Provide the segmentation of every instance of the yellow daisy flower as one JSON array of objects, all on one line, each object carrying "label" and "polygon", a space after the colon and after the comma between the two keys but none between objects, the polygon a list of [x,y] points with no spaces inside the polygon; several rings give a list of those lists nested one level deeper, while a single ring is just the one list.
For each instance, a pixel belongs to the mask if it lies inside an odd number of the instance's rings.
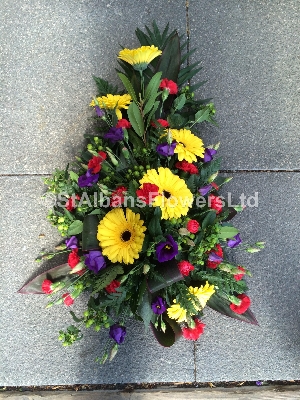
[{"label": "yellow daisy flower", "polygon": [[[128,107],[132,100],[131,96],[128,94],[121,95],[117,95],[107,94],[107,96],[97,97],[97,100],[100,108],[110,110],[115,110],[118,120],[122,119],[122,114],[120,110],[121,109],[128,109]],[[96,105],[94,100],[89,105],[95,107]]]},{"label": "yellow daisy flower", "polygon": [[145,235],[144,232],[147,228],[142,225],[144,221],[140,220],[140,214],[136,214],[127,208],[126,211],[126,216],[121,208],[115,208],[107,213],[103,219],[99,223],[98,228],[97,239],[99,240],[103,255],[108,257],[108,259],[114,263],[118,262],[128,264],[134,263],[134,259],[139,259],[139,252],[141,251]]},{"label": "yellow daisy flower", "polygon": [[162,212],[162,219],[180,218],[183,215],[187,215],[189,209],[192,205],[193,200],[193,196],[191,192],[188,188],[184,180],[173,174],[169,168],[158,167],[158,171],[154,169],[148,170],[141,180],[139,181],[142,186],[145,183],[150,183],[154,184],[158,187],[158,191],[160,195],[156,196],[152,204],[152,206],[161,208]]},{"label": "yellow daisy flower", "polygon": [[201,285],[199,288],[190,286],[189,288],[189,292],[195,296],[196,296],[200,303],[202,308],[204,308],[207,302],[210,298],[215,292],[214,285],[209,285],[208,281],[207,280],[205,286]]},{"label": "yellow daisy flower", "polygon": [[174,151],[178,156],[179,161],[185,160],[191,163],[197,161],[197,157],[195,156],[203,157],[205,150],[202,140],[195,135],[190,132],[192,131],[185,129],[179,129],[181,130],[174,129],[170,129],[173,138],[177,143]]},{"label": "yellow daisy flower", "polygon": [[167,309],[167,313],[169,317],[169,318],[174,319],[178,322],[180,323],[181,322],[186,321],[186,311],[185,309],[181,307],[179,303],[176,303],[176,301],[174,298],[173,302],[174,304]]},{"label": "yellow daisy flower", "polygon": [[119,52],[118,58],[132,65],[135,70],[142,71],[146,69],[148,65],[153,59],[162,54],[162,51],[153,45],[149,46],[143,46],[139,48],[130,50],[131,49],[124,49]]}]

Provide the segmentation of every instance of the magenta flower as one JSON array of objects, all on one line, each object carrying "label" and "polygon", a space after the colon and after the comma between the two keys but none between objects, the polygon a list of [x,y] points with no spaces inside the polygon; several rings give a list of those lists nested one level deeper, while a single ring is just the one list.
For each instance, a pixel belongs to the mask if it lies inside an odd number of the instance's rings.
[{"label": "magenta flower", "polygon": [[167,241],[165,242],[161,242],[156,245],[156,255],[159,262],[163,262],[168,261],[174,258],[178,253],[178,245],[174,240],[171,235],[166,235]]},{"label": "magenta flower", "polygon": [[105,111],[101,109],[97,104],[95,107],[95,110],[98,117],[102,118],[105,114]]},{"label": "magenta flower", "polygon": [[204,156],[202,160],[204,162],[208,162],[212,160],[214,155],[218,152],[215,149],[211,148],[205,148],[205,151]]},{"label": "magenta flower", "polygon": [[156,314],[159,315],[163,314],[166,310],[166,306],[167,306],[165,299],[161,298],[163,297],[157,296],[151,304],[152,311]]},{"label": "magenta flower", "polygon": [[96,274],[102,269],[103,269],[106,267],[106,263],[101,251],[97,250],[91,250],[93,251],[89,251],[89,254],[84,256],[85,258],[85,264],[88,268],[88,269],[92,271]]},{"label": "magenta flower", "polygon": [[204,186],[198,189],[199,193],[203,196],[204,196],[212,189],[212,185],[210,184],[205,186]]},{"label": "magenta flower", "polygon": [[167,157],[168,156],[172,156],[174,155],[174,151],[177,143],[175,142],[171,142],[173,143],[169,144],[166,142],[167,143],[162,143],[157,145],[156,150],[159,155]]},{"label": "magenta flower", "polygon": [[68,249],[74,249],[78,247],[78,238],[77,240],[76,236],[71,236],[70,238],[65,240],[65,243]]}]

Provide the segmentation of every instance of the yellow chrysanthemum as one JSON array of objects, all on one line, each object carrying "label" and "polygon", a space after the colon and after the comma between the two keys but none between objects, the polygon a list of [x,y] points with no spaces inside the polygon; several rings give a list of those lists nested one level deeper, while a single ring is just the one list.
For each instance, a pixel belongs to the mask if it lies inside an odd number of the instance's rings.
[{"label": "yellow chrysanthemum", "polygon": [[170,129],[173,138],[177,143],[174,151],[178,156],[179,161],[185,160],[191,163],[197,161],[197,156],[202,157],[204,156],[205,149],[202,140],[192,133],[190,130],[184,129],[176,130],[178,129]]},{"label": "yellow chrysanthemum", "polygon": [[187,215],[189,209],[192,205],[193,200],[193,196],[191,192],[188,188],[184,180],[173,174],[169,168],[158,167],[158,172],[154,169],[148,170],[140,181],[140,184],[149,183],[155,184],[159,188],[158,191],[160,195],[156,196],[152,204],[152,206],[161,208],[162,212],[162,219],[180,218],[183,215]]},{"label": "yellow chrysanthemum", "polygon": [[195,296],[196,296],[203,309],[210,298],[215,292],[214,285],[209,285],[209,284],[206,280],[206,282],[205,286],[201,285],[199,288],[190,286],[189,288],[189,292]]},{"label": "yellow chrysanthemum", "polygon": [[[98,97],[96,98],[100,108],[101,108],[109,110],[114,110],[114,108],[118,119],[122,119],[122,114],[120,110],[121,109],[128,109],[129,104],[132,100],[131,96],[128,94],[121,95],[117,95],[107,94],[107,96]],[[96,106],[96,104],[94,100],[93,99],[89,106]]]},{"label": "yellow chrysanthemum", "polygon": [[173,302],[174,304],[167,309],[167,313],[169,317],[169,318],[174,319],[178,322],[182,322],[186,321],[186,311],[185,309],[181,307],[179,303],[176,303],[176,301],[174,298]]},{"label": "yellow chrysanthemum", "polygon": [[146,69],[148,65],[153,59],[162,54],[162,51],[153,45],[149,46],[143,46],[136,49],[124,49],[119,52],[118,58],[132,65],[135,70],[142,71]]},{"label": "yellow chrysanthemum", "polygon": [[125,217],[123,210],[120,208],[115,208],[107,213],[103,219],[99,222],[97,237],[100,243],[103,255],[108,257],[108,259],[114,263],[117,262],[122,262],[126,264],[132,264],[134,260],[139,258],[139,252],[141,251],[145,235],[143,232],[147,229],[143,225],[144,221],[140,220],[140,214],[136,214],[127,208]]}]

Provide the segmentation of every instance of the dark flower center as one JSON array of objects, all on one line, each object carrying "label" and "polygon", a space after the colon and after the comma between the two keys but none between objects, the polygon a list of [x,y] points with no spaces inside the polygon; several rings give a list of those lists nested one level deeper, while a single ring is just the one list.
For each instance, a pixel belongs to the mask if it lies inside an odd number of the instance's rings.
[{"label": "dark flower center", "polygon": [[163,191],[164,198],[165,196],[167,199],[171,197],[171,193],[167,191]]},{"label": "dark flower center", "polygon": [[122,241],[126,242],[130,240],[131,236],[131,232],[127,230],[123,232],[121,236]]}]

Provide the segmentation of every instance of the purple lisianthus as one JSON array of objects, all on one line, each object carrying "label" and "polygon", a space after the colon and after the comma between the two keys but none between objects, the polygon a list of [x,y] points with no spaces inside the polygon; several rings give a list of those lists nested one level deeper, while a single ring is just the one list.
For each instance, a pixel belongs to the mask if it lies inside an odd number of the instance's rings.
[{"label": "purple lisianthus", "polygon": [[110,128],[109,132],[104,135],[104,138],[109,140],[113,143],[115,143],[124,139],[124,133],[122,128],[119,128],[114,127]]},{"label": "purple lisianthus", "polygon": [[93,250],[88,252],[90,253],[87,255],[85,255],[85,265],[92,271],[96,274],[102,269],[106,267],[106,263],[101,251],[97,250]]},{"label": "purple lisianthus", "polygon": [[157,145],[156,150],[159,155],[167,157],[168,156],[172,156],[174,155],[174,151],[177,144],[176,142],[173,142],[170,144],[166,142]]},{"label": "purple lisianthus", "polygon": [[126,327],[116,324],[115,324],[111,326],[109,332],[109,337],[113,339],[117,344],[121,344],[124,342],[126,334]]},{"label": "purple lisianthus", "polygon": [[228,247],[233,248],[239,245],[242,241],[240,237],[240,234],[235,235],[233,238],[227,240],[227,243]]},{"label": "purple lisianthus", "polygon": [[163,262],[168,261],[174,258],[178,253],[178,245],[174,240],[171,235],[166,235],[167,241],[165,242],[161,242],[156,245],[156,255],[159,262]]},{"label": "purple lisianthus", "polygon": [[95,110],[98,117],[102,118],[105,114],[105,111],[101,109],[97,104],[95,107]]},{"label": "purple lisianthus", "polygon": [[210,252],[208,259],[209,261],[217,263],[221,263],[223,260],[223,258],[218,255],[214,252]]},{"label": "purple lisianthus", "polygon": [[205,151],[204,156],[202,160],[204,162],[208,162],[212,160],[214,155],[218,152],[215,149],[211,148],[205,148]]},{"label": "purple lisianthus", "polygon": [[198,189],[199,193],[203,196],[204,196],[212,189],[212,185],[210,184],[205,186],[204,186]]},{"label": "purple lisianthus", "polygon": [[77,240],[76,236],[71,236],[71,237],[65,240],[65,243],[68,249],[74,249],[78,247],[78,238]]},{"label": "purple lisianthus", "polygon": [[162,314],[166,311],[166,307],[167,305],[165,299],[161,298],[163,297],[157,296],[151,304],[152,311],[156,314],[158,315]]},{"label": "purple lisianthus", "polygon": [[99,179],[99,174],[93,174],[91,171],[91,169],[87,169],[89,170],[85,173],[87,174],[81,175],[78,179],[78,186],[82,188],[83,187],[89,186],[90,187],[94,185]]}]

